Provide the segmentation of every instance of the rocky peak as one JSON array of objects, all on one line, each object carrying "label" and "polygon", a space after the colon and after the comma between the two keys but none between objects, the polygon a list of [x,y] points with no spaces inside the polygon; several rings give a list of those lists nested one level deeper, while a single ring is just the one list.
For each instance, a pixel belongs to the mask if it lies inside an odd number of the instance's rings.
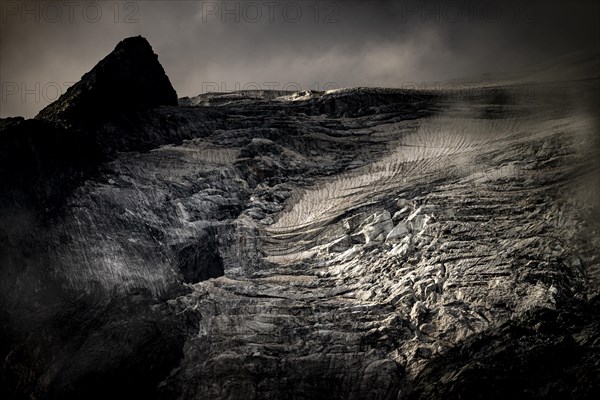
[{"label": "rocky peak", "polygon": [[140,36],[127,38],[120,42],[112,52],[102,60],[90,71],[83,75],[82,79],[66,91],[59,99],[42,110],[35,118],[64,122],[95,121],[123,112],[147,109],[162,105],[177,105],[177,95],[151,46],[146,39]]}]

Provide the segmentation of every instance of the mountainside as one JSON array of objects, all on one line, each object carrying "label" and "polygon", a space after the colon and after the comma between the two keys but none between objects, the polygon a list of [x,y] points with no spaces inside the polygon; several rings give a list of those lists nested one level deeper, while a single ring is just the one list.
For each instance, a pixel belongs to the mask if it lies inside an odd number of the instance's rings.
[{"label": "mountainside", "polygon": [[32,120],[0,119],[0,297],[2,398],[71,399],[139,398],[184,399],[419,399],[594,398],[600,394],[600,323],[597,310],[600,279],[599,194],[598,78],[554,85],[539,84],[481,85],[449,91],[362,88],[298,93],[260,91],[202,95],[179,100],[145,38],[128,38],[58,100]]},{"label": "mountainside", "polygon": [[139,36],[128,38],[120,42],[112,52],[81,78],[81,80],[69,88],[59,99],[42,110],[36,118],[50,121],[87,122],[100,120],[124,111],[139,110],[155,107],[161,105],[177,105],[177,95],[151,47],[145,38]]}]

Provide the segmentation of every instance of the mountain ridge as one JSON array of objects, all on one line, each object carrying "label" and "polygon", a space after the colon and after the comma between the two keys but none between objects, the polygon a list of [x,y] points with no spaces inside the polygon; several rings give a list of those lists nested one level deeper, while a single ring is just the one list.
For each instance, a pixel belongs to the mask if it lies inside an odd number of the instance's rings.
[{"label": "mountain ridge", "polygon": [[97,64],[53,103],[41,110],[35,118],[53,121],[76,121],[80,123],[102,120],[122,112],[138,111],[163,105],[177,105],[177,94],[152,48],[146,39],[141,36],[127,38],[118,43],[114,50]]},{"label": "mountain ridge", "polygon": [[[160,100],[116,106],[89,119],[83,115],[96,113],[97,93],[114,93],[115,80],[102,89],[93,72],[78,84],[91,84],[91,101],[73,91],[34,120],[0,119],[0,361],[0,395],[7,398],[84,399],[128,398],[169,399],[283,399],[405,400],[422,398],[501,399],[512,396],[585,399],[599,388],[578,386],[599,384],[593,357],[599,349],[597,307],[600,278],[599,208],[597,110],[597,86],[542,86],[539,92],[498,85],[462,91],[356,88],[317,93],[243,93],[206,95],[172,104],[174,96],[165,80]],[[125,62],[125,76],[135,70],[135,56],[109,54],[111,69]],[[132,46],[154,59],[140,38]],[[150,75],[163,76],[154,60]]]}]

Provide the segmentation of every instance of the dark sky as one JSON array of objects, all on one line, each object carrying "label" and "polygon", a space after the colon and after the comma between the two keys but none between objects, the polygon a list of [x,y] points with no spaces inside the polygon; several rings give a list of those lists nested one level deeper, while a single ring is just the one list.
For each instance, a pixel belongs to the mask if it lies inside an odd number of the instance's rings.
[{"label": "dark sky", "polygon": [[149,40],[180,97],[218,89],[231,90],[247,88],[312,89],[361,86],[406,87],[416,82],[428,82],[523,67],[599,43],[599,5],[590,1],[509,1],[497,2],[471,0],[446,2],[428,1],[291,1],[283,0],[247,2],[239,1],[60,1],[42,2],[1,0],[0,57],[1,104],[0,117],[21,115],[31,117],[90,69],[125,37],[141,34]]}]

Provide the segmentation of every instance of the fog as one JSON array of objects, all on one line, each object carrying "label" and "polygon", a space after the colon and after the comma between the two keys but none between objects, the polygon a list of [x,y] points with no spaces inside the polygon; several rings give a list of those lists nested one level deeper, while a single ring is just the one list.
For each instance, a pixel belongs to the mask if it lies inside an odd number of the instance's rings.
[{"label": "fog", "polygon": [[450,2],[422,1],[259,1],[255,2],[227,1],[122,1],[64,1],[48,2],[2,1],[1,6],[0,51],[1,117],[18,116],[32,117],[110,52],[121,39],[140,34],[149,40],[180,97],[191,96],[204,92],[259,88],[268,89],[323,89],[360,86],[409,87],[418,83],[439,81],[497,71],[517,70],[575,50],[597,45],[599,34],[599,7],[595,2],[467,1]]}]

